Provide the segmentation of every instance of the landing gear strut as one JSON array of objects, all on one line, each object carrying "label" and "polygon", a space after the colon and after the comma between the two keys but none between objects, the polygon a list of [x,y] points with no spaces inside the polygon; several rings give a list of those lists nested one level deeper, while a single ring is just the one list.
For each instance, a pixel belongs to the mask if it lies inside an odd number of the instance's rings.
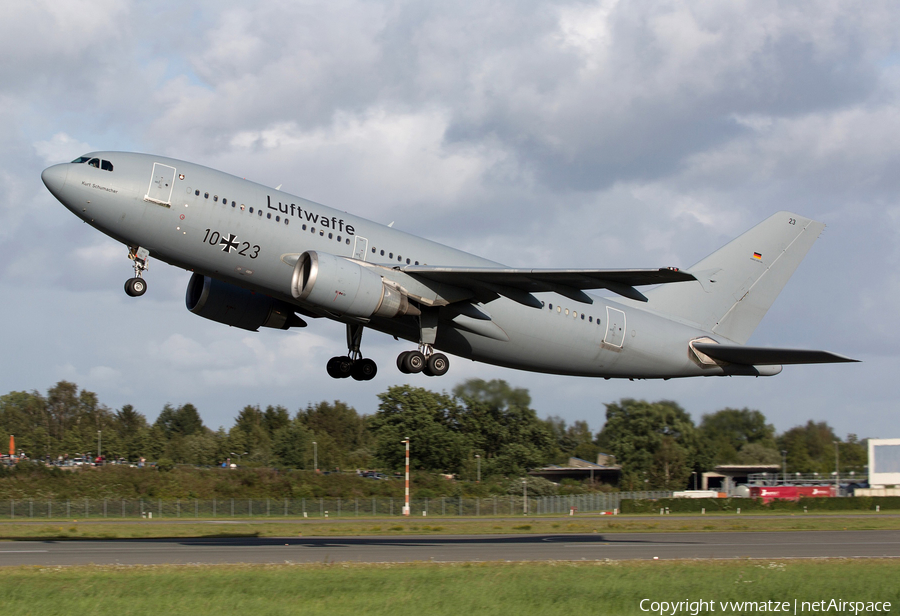
[{"label": "landing gear strut", "polygon": [[449,369],[449,360],[444,354],[434,352],[433,345],[436,339],[438,320],[438,313],[436,309],[423,309],[419,316],[420,326],[420,344],[418,350],[402,352],[397,359],[397,366],[400,371],[407,374],[412,374],[421,372],[428,376],[443,376]]},{"label": "landing gear strut", "polygon": [[124,287],[126,294],[132,297],[138,297],[143,295],[147,289],[147,283],[142,277],[143,271],[149,270],[149,250],[139,247],[135,249],[130,248],[128,258],[133,261],[134,265],[135,276],[126,281]]},{"label": "landing gear strut", "polygon": [[330,377],[338,379],[350,377],[358,381],[368,381],[375,377],[377,370],[377,365],[373,360],[362,357],[360,350],[361,339],[364,327],[358,324],[347,324],[347,333],[348,355],[331,358],[326,365],[326,369]]}]

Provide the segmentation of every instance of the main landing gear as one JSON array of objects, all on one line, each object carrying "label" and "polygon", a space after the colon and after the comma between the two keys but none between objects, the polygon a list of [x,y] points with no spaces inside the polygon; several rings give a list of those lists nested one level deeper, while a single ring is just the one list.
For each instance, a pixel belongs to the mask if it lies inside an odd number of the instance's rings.
[{"label": "main landing gear", "polygon": [[443,376],[449,369],[449,359],[441,353],[434,352],[433,345],[436,339],[438,320],[438,311],[434,308],[423,308],[419,316],[420,330],[420,344],[418,350],[402,352],[397,359],[397,366],[400,371],[407,374],[423,373],[428,376]]},{"label": "main landing gear", "polygon": [[138,247],[137,249],[130,248],[128,258],[133,261],[134,265],[135,276],[126,281],[124,287],[126,294],[132,297],[138,297],[143,295],[147,289],[147,283],[142,277],[143,271],[149,270],[149,252],[147,249]]},{"label": "main landing gear", "polygon": [[430,344],[423,344],[421,350],[406,351],[401,353],[397,359],[397,366],[400,371],[407,374],[422,373],[428,376],[443,376],[449,369],[449,360],[443,353],[435,353]]},{"label": "main landing gear", "polygon": [[358,381],[368,381],[375,377],[377,370],[377,365],[373,360],[362,357],[360,350],[361,339],[364,327],[358,324],[347,324],[348,355],[331,358],[326,365],[326,369],[330,377],[337,379],[350,377]]}]

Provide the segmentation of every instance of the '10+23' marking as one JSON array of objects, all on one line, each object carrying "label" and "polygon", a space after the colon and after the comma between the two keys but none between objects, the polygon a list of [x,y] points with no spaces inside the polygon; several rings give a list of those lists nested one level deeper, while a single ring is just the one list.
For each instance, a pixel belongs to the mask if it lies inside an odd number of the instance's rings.
[{"label": "'10+23' marking", "polygon": [[219,245],[223,246],[222,251],[228,253],[234,250],[239,254],[254,259],[258,256],[260,249],[260,245],[252,245],[247,241],[239,242],[235,234],[230,234],[226,237],[217,231],[212,231],[206,228],[206,233],[203,240],[214,246]]}]

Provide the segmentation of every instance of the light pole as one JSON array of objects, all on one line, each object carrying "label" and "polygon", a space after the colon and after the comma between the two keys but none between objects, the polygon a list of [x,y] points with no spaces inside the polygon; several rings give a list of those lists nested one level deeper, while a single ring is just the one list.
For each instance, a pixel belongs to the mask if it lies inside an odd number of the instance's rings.
[{"label": "light pole", "polygon": [[527,486],[527,479],[523,478],[522,480],[523,486],[523,515],[528,515],[528,509]]},{"label": "light pole", "polygon": [[481,471],[480,473],[481,463],[481,457],[478,453],[474,456],[476,457],[477,465],[477,476],[476,483],[480,483]]},{"label": "light pole", "polygon": [[317,442],[313,441],[312,443],[314,446],[314,468],[317,475],[318,473],[317,452]]},{"label": "light pole", "polygon": [[695,471],[692,472],[693,479],[694,491],[698,490],[697,489],[697,472]]},{"label": "light pole", "polygon": [[840,495],[839,466],[839,441],[834,441],[835,451],[835,497]]},{"label": "light pole", "polygon": [[[236,452],[231,452],[232,457],[233,456],[237,456],[239,460],[239,466],[241,463],[241,456],[242,454],[234,453]],[[243,452],[243,456],[244,455],[245,455],[249,452]]]},{"label": "light pole", "polygon": [[[101,430],[98,430],[98,458],[102,458],[101,439]],[[103,464],[102,460],[100,461],[101,465]]]},{"label": "light pole", "polygon": [[405,443],[405,503],[403,509],[403,516],[410,516],[410,504],[409,481],[410,442],[410,438],[406,436],[406,439],[401,443]]},{"label": "light pole", "polygon": [[786,485],[786,462],[787,450],[781,450],[782,458],[782,483]]}]

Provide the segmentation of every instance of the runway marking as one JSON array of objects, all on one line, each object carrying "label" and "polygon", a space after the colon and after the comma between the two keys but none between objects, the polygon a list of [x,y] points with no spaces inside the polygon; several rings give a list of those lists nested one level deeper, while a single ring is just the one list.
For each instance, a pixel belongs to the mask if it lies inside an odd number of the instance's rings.
[{"label": "runway marking", "polygon": [[10,554],[33,553],[46,553],[50,550],[17,550],[13,551],[7,550],[3,550],[5,551],[0,551],[0,554]]}]

